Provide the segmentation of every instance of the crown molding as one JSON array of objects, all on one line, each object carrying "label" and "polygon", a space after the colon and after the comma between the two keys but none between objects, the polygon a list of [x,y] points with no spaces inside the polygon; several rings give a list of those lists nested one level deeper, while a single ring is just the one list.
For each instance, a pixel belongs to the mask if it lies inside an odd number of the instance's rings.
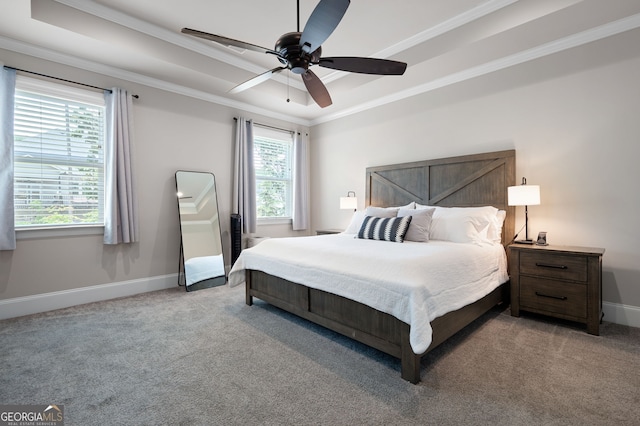
[{"label": "crown molding", "polygon": [[233,54],[216,49],[194,39],[165,29],[140,19],[136,18],[90,0],[53,0],[59,3],[130,29],[173,44],[183,47],[209,57],[232,65],[239,68],[254,72],[262,72],[262,68],[244,59],[240,58]]},{"label": "crown molding", "polygon": [[[414,96],[517,65],[635,29],[640,27],[640,13],[609,23],[492,61],[454,73],[438,79],[367,102],[313,119],[309,120],[276,112],[198,90],[113,67],[64,54],[37,46],[0,36],[0,47],[5,49],[74,67],[178,94],[261,115],[309,127],[331,121]],[[58,1],[71,2],[76,0],[56,0]]]},{"label": "crown molding", "polygon": [[5,37],[0,36],[0,48],[89,71],[115,78],[182,95],[232,108],[265,116],[309,127],[310,120],[279,113],[273,111],[205,92],[136,73],[54,51]]},{"label": "crown molding", "polygon": [[[90,0],[53,0],[59,3],[98,17],[114,23],[159,39],[256,74],[264,73],[265,69],[235,55],[227,53],[198,41],[167,30],[143,20],[128,15]],[[491,0],[464,12],[393,45],[373,54],[372,57],[387,58],[474,21],[482,18],[503,8],[515,3],[520,0]],[[305,92],[306,90],[303,83],[297,80],[287,80],[285,76],[276,74],[270,78],[283,84],[287,84]],[[333,71],[320,78],[325,85],[349,75],[339,71]]]},{"label": "crown molding", "polygon": [[[228,53],[208,45],[189,36],[174,32],[118,11],[90,0],[54,0],[56,2],[130,29],[183,48],[256,74],[263,74],[266,70],[262,67],[257,65],[252,62],[239,57],[242,53],[232,49],[234,53]],[[301,81],[293,80],[287,80],[285,76],[275,74],[271,79],[306,92],[306,88]]]},{"label": "crown molding", "polygon": [[331,121],[414,96],[461,82],[537,59],[625,32],[640,27],[640,13],[587,30],[510,55],[442,77],[420,85],[349,108],[311,120],[311,126]]},{"label": "crown molding", "polygon": [[[520,0],[492,0],[478,6],[453,17],[395,44],[373,54],[372,57],[382,58],[385,59],[409,49],[415,46],[459,28],[474,21],[482,18],[503,8],[519,1]],[[323,81],[329,83],[345,76],[342,72],[335,71],[323,77]]]}]

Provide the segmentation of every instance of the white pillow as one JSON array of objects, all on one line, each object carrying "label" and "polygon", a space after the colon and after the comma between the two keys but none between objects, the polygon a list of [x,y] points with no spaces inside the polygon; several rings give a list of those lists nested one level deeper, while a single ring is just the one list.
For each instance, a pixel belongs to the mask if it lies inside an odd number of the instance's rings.
[{"label": "white pillow", "polygon": [[398,207],[383,208],[381,207],[372,207],[370,206],[366,208],[365,213],[366,216],[370,216],[382,218],[389,218],[396,217],[398,212],[400,208]]},{"label": "white pillow", "polygon": [[366,215],[364,210],[354,212],[350,223],[344,232],[348,234],[357,234],[359,231]]},{"label": "white pillow", "polygon": [[407,232],[404,238],[405,241],[428,242],[430,237],[430,231],[433,213],[435,212],[435,208],[431,208],[427,209],[418,210],[414,209],[400,209],[397,216],[399,217],[412,216],[412,219]]},{"label": "white pillow", "polygon": [[371,216],[385,218],[396,217],[399,210],[399,207],[391,208],[367,207],[367,210],[361,210],[354,212],[350,224],[344,232],[348,234],[357,234],[359,231],[366,216]]},{"label": "white pillow", "polygon": [[415,209],[416,207],[416,203],[414,202],[410,202],[410,203],[404,206],[399,206],[400,209],[405,209],[403,210],[410,209]]},{"label": "white pillow", "polygon": [[[430,233],[430,238],[434,240],[441,240],[464,243],[475,243],[492,242],[488,236],[489,228],[491,224],[495,224],[498,210],[494,207],[490,206],[478,207],[444,207],[436,206],[432,221]],[[418,210],[426,207],[417,205]]]},{"label": "white pillow", "polygon": [[492,242],[500,244],[502,241],[502,233],[504,221],[506,217],[506,210],[499,210],[496,214],[493,222],[489,226],[487,234],[487,238]]},{"label": "white pillow", "polygon": [[[378,207],[378,208],[395,209],[415,209],[416,207],[416,203],[414,202],[410,202],[409,204],[401,206],[382,207]],[[371,206],[369,207],[373,207],[375,206]]]}]

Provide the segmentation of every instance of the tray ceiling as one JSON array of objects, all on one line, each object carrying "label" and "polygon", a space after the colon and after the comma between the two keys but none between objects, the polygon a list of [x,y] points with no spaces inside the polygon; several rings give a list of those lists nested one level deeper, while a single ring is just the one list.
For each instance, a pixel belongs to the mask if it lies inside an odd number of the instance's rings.
[{"label": "tray ceiling", "polygon": [[[527,73],[535,80],[536,62],[550,57],[561,67],[571,60],[571,52],[590,45],[606,51],[617,45],[631,56],[639,55],[640,35],[640,2],[633,0],[602,1],[598,0],[405,0],[398,2],[375,0],[354,0],[336,30],[322,46],[323,56],[369,56],[408,62],[408,68],[404,76],[378,76],[353,74],[317,67],[312,68],[327,87],[334,104],[324,109],[318,107],[308,95],[298,75],[285,71],[266,82],[239,94],[229,94],[228,90],[253,76],[280,65],[274,56],[248,51],[242,51],[181,34],[179,29],[188,27],[270,48],[282,34],[296,30],[296,2],[292,0],[240,0],[231,2],[218,0],[0,0],[0,49],[18,52],[257,113],[309,125],[331,120],[383,104],[462,83],[500,72]],[[318,0],[300,0],[301,30]]]}]

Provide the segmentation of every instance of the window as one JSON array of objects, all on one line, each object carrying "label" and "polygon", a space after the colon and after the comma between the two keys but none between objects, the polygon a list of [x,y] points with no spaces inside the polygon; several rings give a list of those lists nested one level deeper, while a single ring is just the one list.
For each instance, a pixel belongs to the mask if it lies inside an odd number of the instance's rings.
[{"label": "window", "polygon": [[276,130],[254,125],[254,161],[256,177],[257,215],[259,220],[272,219],[290,219],[292,215],[292,179],[293,157],[293,136],[291,132]]},{"label": "window", "polygon": [[16,230],[40,227],[80,225],[103,225],[104,191],[104,140],[105,108],[103,94],[19,76],[16,80],[14,130],[14,197]]}]

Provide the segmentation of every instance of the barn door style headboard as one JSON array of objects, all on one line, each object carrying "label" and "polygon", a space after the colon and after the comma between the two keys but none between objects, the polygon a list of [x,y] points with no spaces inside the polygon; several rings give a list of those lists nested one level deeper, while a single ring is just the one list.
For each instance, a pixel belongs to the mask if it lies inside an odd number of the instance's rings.
[{"label": "barn door style headboard", "polygon": [[515,171],[515,150],[493,152],[383,166],[370,167],[366,169],[366,206],[395,206],[404,205],[414,201],[420,204],[451,207],[493,206],[507,212],[502,236],[503,244],[507,244],[514,235],[515,222],[514,218],[515,208],[507,206],[507,188],[516,184]]}]

